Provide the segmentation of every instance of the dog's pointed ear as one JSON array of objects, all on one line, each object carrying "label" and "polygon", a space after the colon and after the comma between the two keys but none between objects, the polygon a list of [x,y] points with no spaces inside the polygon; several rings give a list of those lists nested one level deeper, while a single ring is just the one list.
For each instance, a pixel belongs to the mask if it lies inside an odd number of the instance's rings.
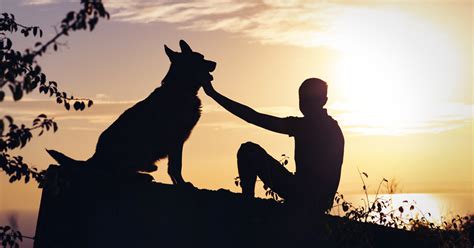
[{"label": "dog's pointed ear", "polygon": [[191,53],[192,51],[192,50],[188,44],[183,40],[180,40],[179,44],[181,49],[181,52],[184,53]]},{"label": "dog's pointed ear", "polygon": [[165,52],[170,60],[171,61],[173,62],[175,59],[177,55],[177,53],[169,48],[165,45],[164,46]]}]

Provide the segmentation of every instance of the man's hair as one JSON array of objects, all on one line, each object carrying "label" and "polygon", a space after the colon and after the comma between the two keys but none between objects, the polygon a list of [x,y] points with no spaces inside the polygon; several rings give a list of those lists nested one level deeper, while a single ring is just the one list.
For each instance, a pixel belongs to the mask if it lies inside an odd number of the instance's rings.
[{"label": "man's hair", "polygon": [[328,87],[326,82],[318,78],[309,78],[304,81],[299,88],[299,93],[300,99],[305,99],[309,98],[316,99],[325,99],[327,96],[327,89]]}]

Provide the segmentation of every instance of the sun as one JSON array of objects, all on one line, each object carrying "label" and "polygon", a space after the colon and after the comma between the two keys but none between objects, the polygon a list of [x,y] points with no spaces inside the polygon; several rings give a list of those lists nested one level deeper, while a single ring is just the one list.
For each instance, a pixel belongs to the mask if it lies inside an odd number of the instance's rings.
[{"label": "sun", "polygon": [[390,134],[400,134],[412,131],[416,129],[432,128],[431,123],[442,115],[449,114],[444,107],[438,108],[448,102],[456,93],[456,85],[461,83],[461,58],[462,54],[451,37],[431,23],[427,21],[398,9],[387,8],[383,9],[358,8],[348,9],[335,17],[328,32],[328,45],[336,49],[340,55],[338,61],[334,68],[333,90],[337,91],[339,101],[332,107],[344,109],[346,115],[342,117],[346,123],[367,132]]}]

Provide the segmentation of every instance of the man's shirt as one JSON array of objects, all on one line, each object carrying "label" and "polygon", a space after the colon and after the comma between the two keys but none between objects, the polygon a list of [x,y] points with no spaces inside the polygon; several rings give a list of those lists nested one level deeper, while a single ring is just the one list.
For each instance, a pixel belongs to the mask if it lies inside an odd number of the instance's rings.
[{"label": "man's shirt", "polygon": [[295,138],[296,183],[297,181],[302,190],[306,191],[308,190],[321,196],[333,197],[339,184],[344,152],[344,139],[343,134],[337,122],[332,117],[328,115],[325,108],[319,115],[311,117],[289,117],[285,118],[286,133]]}]

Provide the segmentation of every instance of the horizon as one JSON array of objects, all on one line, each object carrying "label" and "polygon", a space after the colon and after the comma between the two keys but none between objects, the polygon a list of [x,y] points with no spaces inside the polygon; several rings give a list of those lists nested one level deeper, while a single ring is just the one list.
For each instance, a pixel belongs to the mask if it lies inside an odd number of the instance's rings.
[{"label": "horizon", "polygon": [[[470,194],[473,203],[474,173],[472,166],[472,112],[474,101],[472,95],[472,1],[398,3],[377,1],[355,4],[342,1],[337,3],[314,3],[310,1],[224,1],[158,2],[148,5],[146,1],[110,1],[104,1],[112,19],[101,21],[93,32],[77,32],[63,39],[68,44],[58,52],[47,54],[40,59],[40,63],[50,79],[58,82],[60,87],[76,96],[93,98],[95,106],[82,112],[68,112],[49,98],[35,92],[18,102],[8,99],[0,105],[0,115],[11,114],[16,121],[28,123],[41,112],[58,120],[59,131],[34,138],[27,147],[14,152],[24,156],[28,163],[42,169],[54,162],[43,149],[56,149],[75,159],[87,159],[93,154],[98,136],[125,110],[149,95],[160,83],[170,65],[163,49],[164,44],[177,50],[179,39],[185,39],[194,50],[217,62],[213,85],[220,92],[261,112],[278,116],[301,116],[298,106],[297,89],[305,78],[318,77],[329,83],[327,111],[340,123],[346,139],[344,163],[338,191],[345,194],[361,193],[362,184],[357,170],[369,173],[368,184],[374,189],[382,178],[398,181],[401,186],[400,193],[431,193]],[[199,95],[203,103],[202,117],[184,147],[183,177],[199,188],[214,189],[224,188],[240,193],[233,180],[237,175],[236,152],[241,143],[252,141],[259,144],[278,160],[280,154],[290,155],[289,170],[294,171],[294,142],[292,138],[255,127],[231,115],[201,91]],[[66,1],[44,0],[0,1],[2,12],[12,12],[21,23],[41,26],[45,32],[44,40],[54,34],[53,28],[69,10],[78,9],[79,5]],[[26,186],[22,183],[9,184],[5,175],[0,174],[0,211],[23,210],[38,210],[40,191],[31,183]],[[158,182],[170,183],[166,170],[166,160],[157,162],[158,170],[152,174]],[[32,47],[37,38],[14,39],[17,47]],[[258,184],[259,196],[265,195]]]}]

